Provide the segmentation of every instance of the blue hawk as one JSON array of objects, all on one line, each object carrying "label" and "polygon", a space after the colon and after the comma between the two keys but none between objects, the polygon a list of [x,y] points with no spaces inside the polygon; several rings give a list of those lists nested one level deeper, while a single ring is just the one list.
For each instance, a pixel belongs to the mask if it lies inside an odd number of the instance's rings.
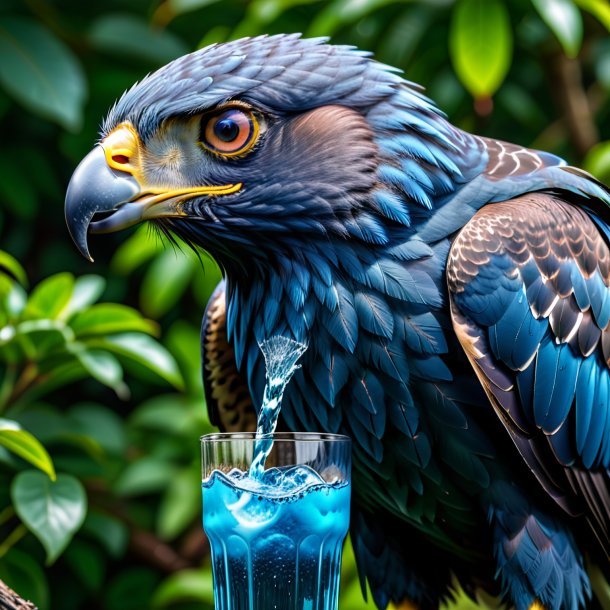
[{"label": "blue hawk", "polygon": [[451,125],[419,87],[359,49],[279,34],[214,45],[173,61],[130,88],[109,111],[97,144],[76,169],[67,191],[66,220],[77,247],[88,257],[87,234],[115,231],[149,219],[163,231],[211,253],[225,274],[204,316],[202,340],[209,407],[215,422],[228,430],[250,427],[264,387],[264,366],[258,343],[277,334],[310,344],[283,402],[282,417],[285,429],[345,433],[354,439],[352,539],[361,577],[367,580],[378,608],[407,602],[419,610],[433,610],[449,597],[456,578],[468,593],[481,588],[501,595],[518,610],[597,608],[584,560],[607,573],[610,544],[610,326],[610,191],[588,174],[547,153],[469,134]]}]

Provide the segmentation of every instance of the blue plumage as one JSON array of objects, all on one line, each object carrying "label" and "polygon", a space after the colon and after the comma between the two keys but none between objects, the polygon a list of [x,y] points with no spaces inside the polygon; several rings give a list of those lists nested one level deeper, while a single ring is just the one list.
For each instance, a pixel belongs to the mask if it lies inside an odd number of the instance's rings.
[{"label": "blue plumage", "polygon": [[[176,166],[175,185],[244,185],[233,194],[192,198],[177,213],[156,220],[162,228],[210,251],[226,273],[224,322],[212,319],[233,351],[232,375],[245,377],[255,407],[261,403],[265,368],[257,343],[280,333],[310,345],[285,395],[282,416],[287,428],[344,432],[354,439],[354,510],[352,536],[361,576],[368,579],[378,607],[409,598],[421,610],[434,610],[450,593],[452,572],[469,591],[478,584],[502,595],[519,610],[527,610],[536,600],[548,610],[588,608],[591,590],[583,565],[583,548],[606,569],[610,543],[610,250],[610,192],[592,178],[554,155],[468,134],[452,126],[418,87],[356,49],[290,35],[246,39],[204,49],[171,63],[127,91],[107,116],[101,142],[127,121],[139,135],[142,151],[163,149],[166,131],[184,126],[180,151],[196,118],[225,105],[251,109],[262,129],[250,152],[226,158],[193,145]],[[204,323],[203,345],[207,372],[230,365],[210,360]],[[218,392],[209,401],[222,423]]]}]

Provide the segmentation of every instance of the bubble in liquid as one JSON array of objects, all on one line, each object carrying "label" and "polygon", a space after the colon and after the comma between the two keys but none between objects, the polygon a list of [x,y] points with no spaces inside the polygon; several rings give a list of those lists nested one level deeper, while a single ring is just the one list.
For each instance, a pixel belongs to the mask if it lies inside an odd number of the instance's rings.
[{"label": "bubble in liquid", "polygon": [[247,492],[241,492],[236,502],[227,505],[227,508],[231,514],[242,526],[251,527],[255,527],[268,526],[276,517],[279,510],[278,504],[267,500],[258,495]]}]

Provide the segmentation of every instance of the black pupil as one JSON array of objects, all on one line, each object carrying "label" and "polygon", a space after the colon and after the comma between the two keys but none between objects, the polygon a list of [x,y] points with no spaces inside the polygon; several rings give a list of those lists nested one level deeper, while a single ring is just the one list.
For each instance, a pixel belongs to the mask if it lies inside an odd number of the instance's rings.
[{"label": "black pupil", "polygon": [[237,122],[228,116],[217,121],[214,127],[214,133],[222,142],[232,142],[238,137],[240,128]]}]

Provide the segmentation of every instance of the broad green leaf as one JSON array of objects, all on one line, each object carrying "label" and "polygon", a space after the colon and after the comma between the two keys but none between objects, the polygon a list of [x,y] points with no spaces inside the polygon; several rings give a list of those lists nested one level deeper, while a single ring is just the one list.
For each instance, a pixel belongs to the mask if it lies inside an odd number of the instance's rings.
[{"label": "broad green leaf", "polygon": [[4,419],[0,419],[0,444],[19,456],[48,475],[52,480],[56,480],[56,475],[52,460],[45,448],[32,434],[25,430],[15,421]]},{"label": "broad green leaf", "polygon": [[108,454],[121,455],[127,447],[127,439],[123,420],[109,408],[100,404],[92,403],[80,403],[71,408],[68,413],[68,418],[81,433],[95,440]]},{"label": "broad green leaf", "polygon": [[32,556],[25,552],[12,547],[0,562],[0,579],[15,591],[18,591],[21,597],[30,601],[35,604],[39,610],[49,610],[49,588],[46,576],[39,564]]},{"label": "broad green leaf", "polygon": [[47,551],[47,564],[52,564],[63,551],[83,522],[86,513],[87,501],[86,495],[81,483],[74,476],[59,473],[55,482],[39,471],[26,471],[18,474],[13,481],[11,488],[11,495],[16,512],[24,523],[40,541]]},{"label": "broad green leaf", "polygon": [[212,430],[206,415],[203,395],[188,396],[177,394],[168,394],[156,395],[139,405],[129,418],[130,427],[150,432],[159,431],[179,435],[190,435],[195,426],[200,434]]},{"label": "broad green leaf", "polygon": [[98,18],[94,23],[89,33],[89,42],[94,48],[123,58],[129,56],[159,64],[164,64],[182,55],[186,54],[189,50],[182,40],[166,30],[154,29],[141,17],[128,13],[107,13]]},{"label": "broad green leaf", "polygon": [[185,528],[195,521],[201,512],[201,493],[199,483],[200,477],[199,462],[194,467],[189,467],[179,472],[173,477],[164,493],[157,514],[157,531],[162,539],[171,540],[183,532]]},{"label": "broad green leaf", "polygon": [[122,398],[127,398],[129,393],[127,387],[123,381],[123,369],[120,363],[114,355],[105,351],[92,349],[93,350],[80,349],[74,352],[79,361],[92,377],[96,379],[103,384],[114,389],[118,396]]},{"label": "broad green leaf", "polygon": [[74,540],[70,546],[66,550],[63,558],[80,583],[84,584],[89,591],[99,591],[102,587],[104,580],[106,569],[106,563],[99,547],[79,538]]},{"label": "broad green leaf", "polygon": [[306,33],[309,36],[329,36],[333,34],[342,27],[356,22],[362,19],[367,15],[378,9],[390,4],[398,4],[397,0],[335,0],[332,2],[326,3],[325,7],[317,13]]},{"label": "broad green leaf", "polygon": [[168,462],[155,457],[144,457],[128,465],[123,471],[116,483],[115,488],[116,492],[122,495],[128,496],[132,496],[159,491],[166,488],[175,476],[175,468]]},{"label": "broad green leaf", "polygon": [[70,325],[78,337],[82,337],[90,335],[108,335],[130,331],[141,332],[152,334],[158,334],[158,325],[153,321],[144,319],[138,311],[125,305],[113,303],[103,303],[94,305],[78,314],[71,320]]},{"label": "broad green leaf", "polygon": [[116,518],[106,514],[94,510],[90,510],[83,524],[81,532],[97,540],[108,552],[112,557],[117,558],[121,557],[124,553],[126,549],[129,537],[129,532],[127,526],[122,522]]},{"label": "broad green leaf", "polygon": [[577,56],[582,44],[583,29],[582,16],[572,0],[531,0],[545,22],[554,33],[562,46],[567,56],[572,58]]},{"label": "broad green leaf", "polygon": [[198,328],[182,320],[178,320],[172,325],[167,334],[165,340],[165,344],[170,350],[177,360],[179,364],[189,392],[194,394],[201,395],[202,391],[200,332]]},{"label": "broad green leaf", "polygon": [[28,430],[45,445],[47,445],[57,439],[69,426],[65,415],[57,407],[43,403],[29,403],[28,408],[23,410],[15,409],[9,409],[6,416],[18,422],[20,426]]},{"label": "broad green leaf", "polygon": [[141,610],[151,608],[151,593],[157,585],[159,580],[159,573],[151,568],[123,566],[106,586],[104,598],[104,607],[113,610]]},{"label": "broad green leaf", "polygon": [[170,248],[158,255],[148,269],[143,280],[140,295],[140,305],[144,314],[154,318],[158,318],[169,311],[179,300],[188,286],[193,273],[199,264],[195,258],[184,253],[177,253]]},{"label": "broad green leaf", "polygon": [[90,340],[86,343],[92,347],[96,347],[110,351],[127,360],[135,363],[154,373],[170,383],[178,389],[183,389],[184,384],[176,362],[168,350],[154,339],[146,335],[133,333],[126,333],[101,339]]},{"label": "broad green leaf", "polygon": [[52,276],[39,283],[32,292],[28,300],[24,314],[27,318],[49,318],[53,319],[58,318],[69,302],[73,294],[75,282],[74,277],[69,273],[64,272]]},{"label": "broad green leaf", "polygon": [[199,303],[205,308],[213,292],[222,278],[222,273],[216,262],[204,252],[201,253],[203,268],[198,265],[195,271],[191,285],[194,295]]},{"label": "broad green leaf", "polygon": [[583,9],[595,16],[606,28],[610,32],[610,3],[606,0],[575,0],[575,3]]},{"label": "broad green leaf", "polygon": [[19,344],[29,359],[40,361],[41,365],[45,356],[49,351],[63,348],[74,340],[73,331],[62,322],[50,319],[35,319],[22,322],[15,327],[15,336],[14,341]]},{"label": "broad green leaf", "polygon": [[21,315],[27,303],[27,294],[21,285],[14,284],[8,294],[6,294],[4,306],[7,312],[11,318]]},{"label": "broad green leaf", "polygon": [[103,277],[95,275],[85,275],[76,279],[72,295],[68,304],[62,312],[62,318],[67,319],[76,314],[89,307],[95,303],[104,291],[106,285],[106,281]]},{"label": "broad green leaf", "polygon": [[593,147],[588,153],[583,163],[583,167],[604,183],[610,183],[610,140],[599,143]]},{"label": "broad green leaf", "polygon": [[86,95],[87,85],[81,66],[72,51],[51,32],[34,20],[19,17],[2,17],[0,21],[0,83],[16,99],[33,112],[57,122],[70,130],[78,130],[82,121],[82,113]]},{"label": "broad green leaf", "polygon": [[154,593],[153,602],[153,608],[161,608],[169,606],[179,602],[189,601],[191,600],[205,603],[213,607],[214,599],[212,575],[210,569],[188,569],[176,573],[168,577],[158,588]]},{"label": "broad green leaf", "polygon": [[451,57],[458,77],[471,94],[476,98],[492,96],[501,85],[509,69],[512,58],[512,32],[509,17],[505,6],[498,0],[459,0],[454,9],[450,31],[450,43]]},{"label": "broad green leaf", "polygon": [[119,246],[112,258],[110,265],[111,271],[126,275],[131,273],[137,268],[149,260],[158,253],[162,252],[164,248],[164,241],[160,236],[151,234],[150,228],[147,224],[143,224],[126,240]]},{"label": "broad green leaf", "polygon": [[[73,418],[65,415],[54,407],[43,404],[28,404],[27,409],[15,409],[14,419],[30,431],[41,441],[46,445],[69,444],[82,450],[95,460],[100,461],[107,458],[104,450],[96,438],[87,434],[86,428]],[[7,415],[11,415],[12,410],[8,410]]]},{"label": "broad green leaf", "polygon": [[23,268],[15,258],[6,252],[0,250],[0,270],[2,271],[7,270],[22,286],[27,286],[27,276]]}]

